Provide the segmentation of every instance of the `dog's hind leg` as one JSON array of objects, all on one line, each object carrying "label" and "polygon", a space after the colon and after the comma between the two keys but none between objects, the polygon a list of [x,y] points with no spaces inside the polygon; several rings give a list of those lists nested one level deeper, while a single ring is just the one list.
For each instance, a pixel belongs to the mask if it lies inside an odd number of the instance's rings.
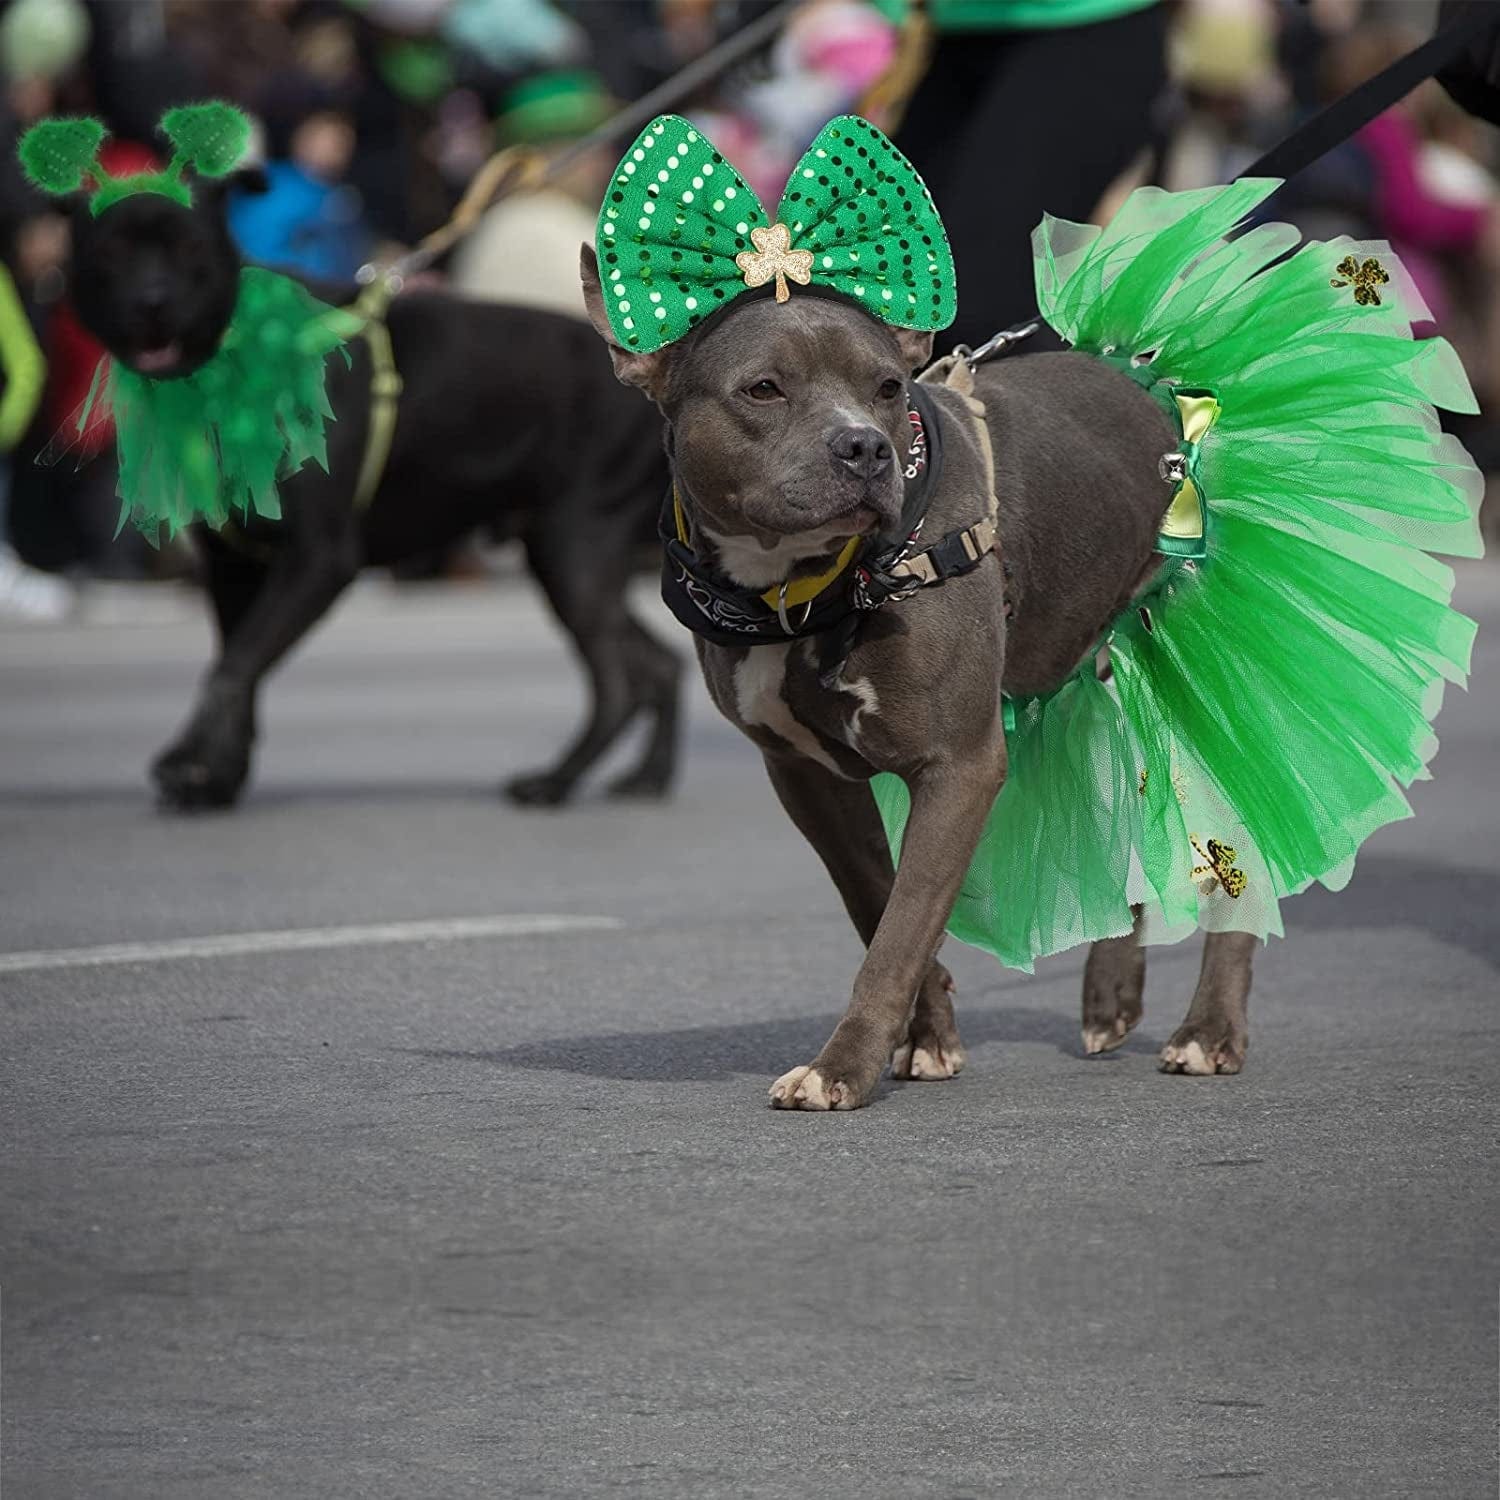
[{"label": "dog's hind leg", "polygon": [[1091,945],[1084,973],[1082,1004],[1082,1038],[1084,1053],[1094,1055],[1117,1049],[1142,1017],[1146,954],[1139,940],[1141,907],[1134,906],[1135,928],[1129,935],[1097,941]]},{"label": "dog's hind leg", "polygon": [[608,785],[608,794],[617,797],[660,797],[669,790],[676,768],[682,663],[676,654],[656,640],[654,636],[627,612],[625,644],[633,694],[652,721],[646,747],[638,764]]},{"label": "dog's hind leg", "polygon": [[567,801],[579,780],[623,732],[641,705],[632,687],[628,619],[623,596],[628,573],[628,540],[568,522],[569,509],[565,507],[541,519],[526,536],[527,557],[534,575],[558,619],[572,639],[589,679],[592,699],[585,726],[555,765],[540,771],[522,774],[506,782],[504,791],[515,803],[551,807]]},{"label": "dog's hind leg", "polygon": [[[936,951],[985,817],[1004,781],[1004,739],[996,738],[957,761],[931,761],[908,778],[913,800],[900,864],[878,917],[844,1017],[814,1062],[786,1073],[770,1089],[775,1107],[807,1110],[854,1109],[867,1102],[882,1071],[915,1019],[914,1005],[923,991],[924,1017],[942,1016],[941,1000],[927,986],[943,987],[941,974],[933,974]],[[878,851],[885,870],[890,868],[883,830],[867,788],[859,787],[870,815],[847,827],[844,812],[851,801],[830,795],[838,779],[806,760],[768,757],[774,783],[787,809],[824,859],[863,934],[874,911],[874,884],[848,881],[849,870],[868,867]],[[852,884],[860,909],[851,900],[845,884]]]},{"label": "dog's hind leg", "polygon": [[[873,939],[889,899],[895,875],[887,839],[867,784],[845,780],[806,760],[792,762],[768,755],[765,759],[772,784],[789,815],[821,857],[866,948]],[[891,1075],[902,1079],[937,1080],[955,1076],[965,1061],[952,1004],[953,980],[947,968],[933,958],[916,993],[905,1035],[891,1057]]]},{"label": "dog's hind leg", "polygon": [[1251,987],[1253,952],[1260,939],[1248,933],[1222,932],[1206,936],[1198,986],[1185,1019],[1163,1049],[1158,1063],[1162,1071],[1203,1075],[1239,1073],[1243,1065],[1248,1045],[1248,999]]}]

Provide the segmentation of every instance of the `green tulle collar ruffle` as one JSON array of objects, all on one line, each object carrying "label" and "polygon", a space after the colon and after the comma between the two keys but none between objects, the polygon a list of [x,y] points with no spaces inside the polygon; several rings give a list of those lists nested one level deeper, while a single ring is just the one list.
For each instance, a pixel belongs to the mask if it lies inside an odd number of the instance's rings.
[{"label": "green tulle collar ruffle", "polygon": [[235,311],[216,355],[191,375],[174,379],[150,379],[111,359],[78,421],[83,432],[101,401],[107,403],[116,427],[119,466],[120,528],[129,520],[153,541],[198,521],[218,528],[230,520],[281,516],[279,482],[312,461],[327,469],[325,423],[333,418],[325,390],[327,358],[362,328],[358,315],[323,304],[291,278],[259,268],[243,269]]}]

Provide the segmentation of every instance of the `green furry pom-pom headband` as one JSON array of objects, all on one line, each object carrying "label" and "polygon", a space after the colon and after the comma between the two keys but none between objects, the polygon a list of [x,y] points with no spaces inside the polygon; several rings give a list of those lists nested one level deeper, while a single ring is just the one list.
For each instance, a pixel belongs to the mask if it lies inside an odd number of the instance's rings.
[{"label": "green furry pom-pom headband", "polygon": [[94,216],[121,199],[138,192],[154,192],[191,207],[191,190],[181,175],[188,169],[203,177],[218,178],[233,170],[245,153],[251,135],[250,121],[240,110],[221,101],[175,107],[163,115],[158,127],[175,149],[164,171],[113,178],[98,165],[97,156],[107,134],[102,122],[92,118],[58,118],[42,121],[25,132],[17,152],[26,178],[41,191],[61,197],[93,184],[90,208]]},{"label": "green furry pom-pom headband", "polygon": [[830,120],[793,169],[773,221],[743,179],[687,120],[668,114],[650,123],[620,160],[605,196],[596,230],[596,247],[611,329],[620,347],[644,355],[679,340],[706,317],[748,290],[774,282],[777,302],[789,300],[792,285],[825,287],[856,302],[868,313],[896,327],[938,331],[952,323],[956,309],[955,273],[948,240],[930,194],[912,165],[874,125],[855,115]]}]

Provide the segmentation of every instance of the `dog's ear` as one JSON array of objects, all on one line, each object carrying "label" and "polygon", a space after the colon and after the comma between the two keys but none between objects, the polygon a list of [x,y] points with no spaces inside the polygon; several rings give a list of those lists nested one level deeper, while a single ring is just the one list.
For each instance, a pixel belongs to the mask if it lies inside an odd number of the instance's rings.
[{"label": "dog's ear", "polygon": [[909,369],[918,370],[925,368],[930,362],[935,335],[930,331],[895,328],[893,330],[904,361]]},{"label": "dog's ear", "polygon": [[192,180],[195,195],[201,196],[217,204],[223,202],[231,191],[253,195],[261,195],[270,191],[270,181],[263,164],[253,163],[239,167],[221,177],[205,177],[195,175]]},{"label": "dog's ear", "polygon": [[616,376],[622,383],[638,387],[655,401],[664,378],[669,348],[646,354],[637,354],[621,348],[616,342],[607,316],[596,254],[593,246],[586,242],[581,246],[580,271],[586,309],[591,322],[608,347]]},{"label": "dog's ear", "polygon": [[264,166],[257,163],[239,167],[228,176],[227,183],[233,190],[257,196],[265,194],[270,191],[270,180]]}]

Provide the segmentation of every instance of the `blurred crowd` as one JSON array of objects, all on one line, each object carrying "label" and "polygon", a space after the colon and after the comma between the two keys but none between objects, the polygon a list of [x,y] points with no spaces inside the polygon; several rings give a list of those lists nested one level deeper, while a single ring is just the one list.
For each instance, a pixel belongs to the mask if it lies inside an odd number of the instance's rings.
[{"label": "blurred crowd", "polygon": [[[0,348],[7,400],[0,408],[0,613],[45,618],[65,613],[77,578],[175,576],[192,565],[186,549],[156,553],[128,534],[118,536],[108,433],[92,436],[97,453],[66,439],[101,354],[68,312],[66,214],[27,188],[14,164],[14,140],[33,121],[53,113],[97,113],[113,132],[105,164],[116,172],[151,162],[160,146],[153,127],[167,106],[186,99],[226,97],[252,113],[271,191],[232,199],[230,224],[247,258],[339,283],[444,222],[466,185],[492,152],[510,145],[546,149],[575,140],[769,8],[768,0],[9,0],[0,11],[0,220]],[[1436,0],[1162,0],[1124,0],[1115,7],[1157,14],[1163,79],[1121,169],[1082,213],[1102,218],[1129,187],[1148,179],[1176,189],[1223,182],[1320,104],[1346,91],[1433,31]],[[1313,234],[1388,238],[1408,262],[1440,330],[1457,343],[1483,401],[1500,395],[1498,132],[1466,116],[1429,83],[1287,188],[1274,207]],[[686,104],[766,201],[775,202],[791,163],[827,116],[858,106],[911,59],[903,44],[903,0],[805,0],[770,50],[726,73]],[[435,274],[469,295],[539,304],[582,316],[576,248],[587,237],[618,143],[579,157],[564,175],[500,202]],[[1092,89],[1070,75],[1065,48],[1053,52],[1032,110],[1088,124]],[[1500,471],[1495,429],[1481,419],[1462,432],[1487,471]],[[1015,159],[1046,158],[1049,118],[1014,143]],[[21,336],[28,327],[45,362],[28,399]],[[876,118],[895,129],[904,91],[886,88]],[[971,102],[959,87],[938,101],[957,121]],[[992,160],[995,201],[1008,194],[1005,153]],[[950,8],[1000,9],[1003,0],[946,0]],[[941,153],[946,117],[926,150]]]}]

